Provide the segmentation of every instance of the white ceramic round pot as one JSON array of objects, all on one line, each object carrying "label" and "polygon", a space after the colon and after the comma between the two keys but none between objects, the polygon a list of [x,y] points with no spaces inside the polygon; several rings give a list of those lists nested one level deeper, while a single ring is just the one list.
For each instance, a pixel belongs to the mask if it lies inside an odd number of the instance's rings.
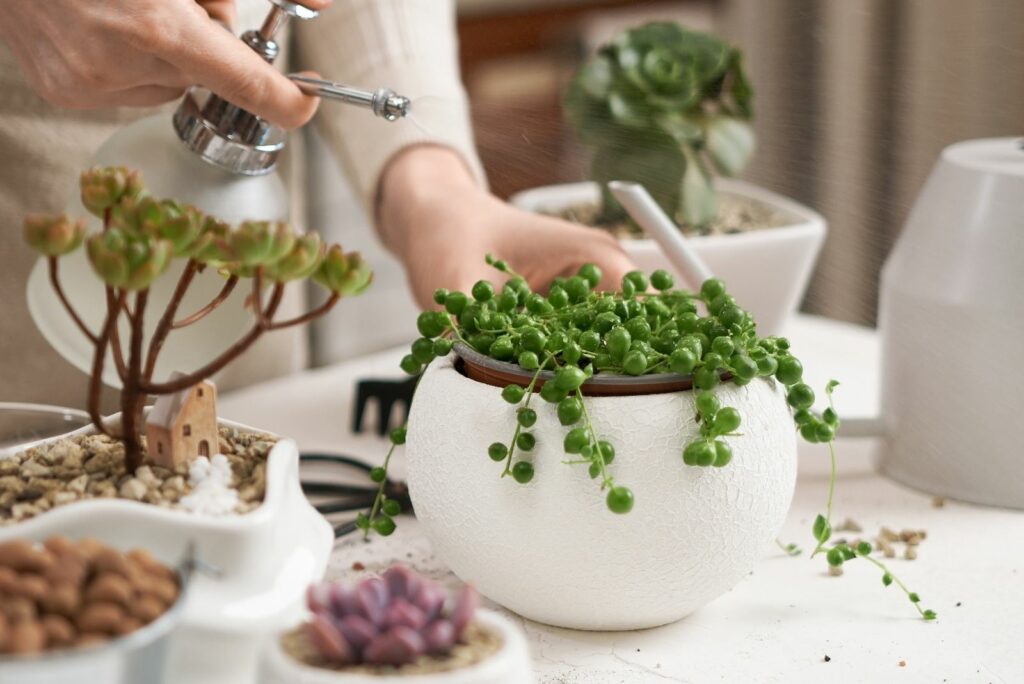
[{"label": "white ceramic round pot", "polygon": [[[792,200],[749,183],[733,179],[715,179],[715,187],[721,194],[750,198],[770,206],[789,219],[784,226],[735,234],[691,237],[689,241],[714,274],[726,282],[730,292],[753,314],[762,334],[779,334],[801,302],[826,234],[826,222],[820,214]],[[541,187],[518,193],[510,199],[511,203],[528,211],[554,213],[580,205],[597,204],[600,200],[599,186],[591,181]],[[658,269],[666,269],[675,274],[680,283],[686,282],[668,260],[653,239],[622,239],[623,247],[640,269],[648,273]]]},{"label": "white ceramic round pot", "polygon": [[503,644],[499,651],[491,657],[472,667],[446,672],[418,675],[374,675],[347,673],[313,667],[296,661],[282,649],[279,636],[269,639],[264,649],[260,669],[259,684],[530,684],[533,680],[528,649],[524,636],[509,620],[492,611],[478,610],[476,620],[500,633]]},{"label": "white ceramic round pot", "polygon": [[509,441],[515,426],[515,409],[501,398],[499,388],[465,378],[450,357],[435,360],[421,378],[411,410],[406,450],[408,483],[416,514],[439,557],[462,579],[473,584],[486,596],[527,618],[562,627],[598,630],[642,629],[678,620],[730,589],[747,575],[779,531],[789,507],[796,475],[796,436],[783,393],[770,381],[759,379],[742,388],[727,383],[715,391],[724,406],[735,406],[742,414],[741,436],[729,438],[735,457],[724,469],[687,467],[681,460],[682,447],[698,433],[692,392],[616,397],[588,397],[585,402],[597,433],[613,442],[617,454],[609,469],[617,483],[631,487],[636,503],[629,514],[615,515],[606,508],[604,495],[582,465],[566,465],[562,444],[566,428],[559,424],[553,408],[535,396],[538,419],[532,431],[538,444],[526,457],[534,464],[535,476],[527,486],[500,476],[502,467],[487,457],[488,444]]},{"label": "white ceramic round pot", "polygon": [[[322,577],[333,542],[333,531],[325,519],[311,506],[301,490],[298,471],[299,456],[295,441],[282,438],[269,452],[267,467],[267,485],[263,505],[244,516],[210,517],[122,499],[98,499],[81,501],[54,509],[17,524],[0,527],[0,542],[15,538],[44,539],[55,534],[77,537],[91,536],[122,550],[142,546],[167,563],[179,562],[190,542],[196,543],[196,557],[222,571],[219,577],[197,574],[191,583],[181,622],[170,643],[169,680],[201,684],[229,684],[253,681],[259,638],[295,623],[305,611],[305,587]],[[222,420],[220,424],[246,431],[256,429]],[[65,436],[91,433],[95,429],[89,426]]]}]

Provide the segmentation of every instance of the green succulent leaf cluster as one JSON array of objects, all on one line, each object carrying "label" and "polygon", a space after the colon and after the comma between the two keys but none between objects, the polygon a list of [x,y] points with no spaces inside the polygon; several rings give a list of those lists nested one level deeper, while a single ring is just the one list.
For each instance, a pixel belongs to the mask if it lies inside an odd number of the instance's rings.
[{"label": "green succulent leaf cluster", "polygon": [[[756,142],[749,121],[752,117],[752,89],[743,69],[740,50],[711,35],[688,30],[673,22],[655,22],[625,31],[599,50],[596,56],[579,70],[569,86],[564,103],[566,117],[582,141],[593,150],[592,178],[604,188],[611,179],[641,182],[667,213],[688,226],[703,226],[716,216],[718,203],[712,186],[712,171],[728,176],[737,175],[749,162]],[[624,212],[611,195],[604,189],[604,216],[609,220],[623,218]]]},{"label": "green succulent leaf cluster", "polygon": [[25,220],[24,229],[24,236],[27,243],[36,251],[47,257],[58,257],[76,250],[82,243],[86,234],[86,229],[84,220],[73,221],[67,214],[57,216],[30,216]]},{"label": "green succulent leaf cluster", "polygon": [[253,277],[259,272],[268,281],[281,283],[310,277],[338,296],[359,294],[371,283],[372,272],[359,253],[347,253],[338,245],[327,247],[317,233],[296,234],[286,222],[245,221],[235,227],[174,200],[155,198],[146,193],[141,174],[119,167],[97,168],[83,173],[80,178],[81,200],[89,212],[103,219],[103,229],[88,237],[84,221],[73,222],[69,217],[30,217],[25,224],[25,239],[33,249],[47,257],[69,254],[85,241],[87,255],[95,272],[108,286],[133,291],[144,289],[165,272],[175,258],[186,258],[217,269],[227,276]]}]

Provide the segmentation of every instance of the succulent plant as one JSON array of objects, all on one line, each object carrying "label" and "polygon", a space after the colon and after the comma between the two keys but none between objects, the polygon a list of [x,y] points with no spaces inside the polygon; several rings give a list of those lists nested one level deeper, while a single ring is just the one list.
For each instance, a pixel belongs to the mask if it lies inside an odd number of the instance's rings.
[{"label": "succulent plant", "polygon": [[104,233],[93,234],[86,242],[87,254],[96,274],[109,286],[134,291],[148,288],[156,278],[163,274],[170,265],[174,250],[171,242],[148,234],[134,235],[123,230],[113,228]]},{"label": "succulent plant", "polygon": [[[172,199],[156,199],[146,192],[141,174],[121,167],[97,168],[81,173],[80,186],[82,204],[102,221],[102,228],[88,235],[85,221],[74,222],[67,216],[34,216],[25,220],[24,237],[29,246],[46,257],[50,282],[67,315],[94,347],[88,406],[91,419],[100,432],[123,441],[127,469],[133,472],[141,465],[144,455],[139,429],[146,397],[173,394],[206,379],[242,354],[265,333],[307,323],[328,312],[343,295],[361,293],[372,277],[358,253],[346,254],[337,245],[328,250],[317,233],[296,234],[283,222],[247,221],[235,227]],[[242,338],[193,372],[163,381],[151,378],[164,342],[173,330],[193,325],[230,300],[232,292],[243,278],[253,278],[252,295],[246,300],[256,316],[252,327]],[[93,270],[106,286],[106,314],[98,328],[82,317],[60,283],[59,258],[84,245]],[[335,294],[316,308],[293,318],[275,319],[287,281],[315,276]],[[122,412],[119,429],[111,429],[100,413],[101,379],[108,354],[115,360],[122,383],[122,406],[134,406],[135,410]],[[180,317],[180,308],[196,275],[209,266],[227,277],[219,292],[207,304],[190,315]],[[151,285],[170,268],[175,258],[184,261],[169,301],[154,300],[164,306],[155,329],[149,332],[143,324]],[[119,319],[129,319],[129,330],[122,330]]]},{"label": "succulent plant", "polygon": [[88,211],[98,217],[102,218],[107,210],[113,207],[126,198],[133,198],[141,194],[143,187],[141,174],[123,167],[112,167],[106,168],[96,167],[82,173],[80,177],[80,191],[82,204]]},{"label": "succulent plant", "polygon": [[[742,52],[711,35],[690,31],[675,23],[657,22],[625,31],[599,50],[598,54],[576,73],[564,100],[566,116],[583,143],[593,148],[592,177],[604,187],[610,180],[628,180],[643,183],[665,211],[687,225],[701,226],[715,217],[718,205],[711,183],[711,169],[732,177],[747,165],[754,149],[754,135],[750,127],[752,90],[742,68]],[[613,221],[625,215],[613,197],[604,189],[604,217]]]},{"label": "succulent plant", "polygon": [[30,216],[25,220],[24,233],[26,241],[31,247],[45,256],[50,257],[60,256],[72,252],[80,246],[86,234],[86,229],[84,220],[73,221],[67,214],[57,216]]},{"label": "succulent plant", "polygon": [[372,280],[372,271],[359,252],[347,253],[338,245],[334,245],[327,252],[317,272],[313,274],[313,280],[334,293],[349,296],[359,294],[369,286]]},{"label": "succulent plant", "polygon": [[472,585],[464,585],[453,598],[438,584],[401,565],[393,565],[379,578],[368,578],[352,589],[338,583],[312,584],[307,593],[307,603],[314,616],[304,625],[305,634],[322,658],[335,665],[365,664],[399,666],[410,663],[424,655],[442,656],[449,653],[473,618],[479,597]]}]

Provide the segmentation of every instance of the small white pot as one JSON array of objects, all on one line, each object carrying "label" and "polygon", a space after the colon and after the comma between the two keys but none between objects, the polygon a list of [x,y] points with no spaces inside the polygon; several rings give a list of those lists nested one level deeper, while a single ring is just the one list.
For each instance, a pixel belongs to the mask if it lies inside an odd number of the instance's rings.
[{"label": "small white pot", "polygon": [[[826,222],[820,214],[794,201],[749,183],[733,179],[715,179],[715,187],[721,194],[746,197],[769,205],[789,219],[788,225],[733,234],[691,237],[687,239],[716,276],[725,281],[731,294],[754,316],[761,334],[779,334],[790,316],[796,311],[801,301],[826,234]],[[600,188],[595,182],[580,182],[534,188],[514,195],[510,201],[516,206],[532,212],[556,213],[575,206],[600,203]],[[649,273],[657,269],[665,269],[675,274],[679,282],[685,282],[652,239],[622,239],[624,249],[642,271]]]},{"label": "small white pot", "polygon": [[[294,440],[280,439],[268,454],[266,491],[262,506],[245,515],[212,517],[121,499],[92,499],[58,507],[22,522],[0,528],[0,542],[16,538],[42,540],[57,533],[75,538],[89,535],[119,549],[146,548],[165,563],[178,563],[191,541],[196,544],[196,557],[221,571],[219,578],[198,573],[191,582],[179,629],[173,633],[168,662],[168,681],[196,684],[251,683],[255,667],[258,638],[295,623],[305,611],[305,588],[322,577],[333,542],[333,531],[325,519],[311,506],[301,490],[298,468],[299,454]],[[44,442],[96,431],[92,426]],[[223,420],[219,424],[241,430],[260,431]]]},{"label": "small white pot", "polygon": [[298,662],[283,650],[279,637],[270,638],[263,651],[258,684],[530,684],[533,680],[528,649],[524,636],[509,620],[494,612],[486,610],[477,610],[476,620],[500,633],[503,643],[498,652],[474,666],[454,671],[417,675],[375,675],[348,673],[314,667]]},{"label": "small white pot", "polygon": [[604,495],[582,465],[566,466],[562,443],[567,429],[559,424],[553,408],[535,396],[538,419],[532,430],[538,444],[526,457],[534,464],[535,476],[526,486],[500,475],[503,466],[488,459],[488,444],[509,441],[515,426],[515,408],[501,398],[499,388],[470,380],[456,370],[451,357],[436,360],[421,378],[411,410],[406,450],[408,483],[416,513],[438,556],[463,580],[473,583],[484,595],[527,618],[562,627],[596,630],[642,629],[678,620],[730,589],[747,575],[781,528],[792,498],[796,472],[796,435],[783,392],[771,381],[757,379],[742,388],[727,383],[715,391],[724,406],[735,406],[742,414],[741,436],[729,438],[735,457],[724,469],[688,467],[681,460],[682,447],[699,433],[692,392],[616,397],[588,397],[585,401],[597,434],[613,442],[617,454],[609,469],[616,482],[632,488],[636,504],[629,514],[615,515],[606,508]]}]

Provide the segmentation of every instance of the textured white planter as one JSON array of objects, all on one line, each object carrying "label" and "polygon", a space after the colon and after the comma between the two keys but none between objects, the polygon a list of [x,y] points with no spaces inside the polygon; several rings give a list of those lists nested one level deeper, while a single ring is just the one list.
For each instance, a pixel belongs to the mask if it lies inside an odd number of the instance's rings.
[{"label": "textured white planter", "polygon": [[501,466],[486,456],[489,443],[511,439],[515,409],[500,398],[500,389],[471,381],[456,370],[451,357],[436,360],[422,376],[411,411],[406,449],[408,482],[415,510],[439,557],[459,576],[493,600],[526,617],[557,626],[596,630],[619,630],[651,627],[680,619],[725,592],[746,576],[780,529],[790,505],[796,474],[796,436],[784,396],[772,382],[758,379],[743,388],[727,384],[715,390],[724,405],[735,406],[743,415],[742,436],[730,438],[735,457],[725,469],[687,467],[681,460],[682,447],[697,433],[692,392],[585,399],[596,431],[614,443],[618,455],[609,467],[616,481],[631,488],[637,500],[631,513],[617,516],[606,509],[604,497],[584,466],[563,465],[562,443],[565,432],[550,407],[537,397],[536,448],[528,456],[535,466],[535,477],[527,486],[500,476]]},{"label": "textured white planter", "polygon": [[282,649],[279,638],[275,637],[269,640],[264,649],[258,682],[262,684],[529,684],[533,681],[527,644],[521,632],[507,619],[492,611],[478,610],[476,620],[500,633],[503,641],[501,649],[491,657],[472,667],[434,674],[393,676],[357,674],[331,671],[306,665],[295,660]]},{"label": "textured white planter", "polygon": [[[782,196],[736,179],[715,179],[715,186],[722,194],[748,197],[769,205],[789,218],[789,225],[731,235],[698,236],[688,239],[716,276],[724,280],[737,301],[755,316],[761,334],[779,334],[787,321],[800,304],[826,233],[826,222],[819,213]],[[591,181],[541,187],[518,193],[510,199],[511,203],[528,211],[554,213],[575,206],[599,203],[600,187]],[[623,247],[640,269],[648,273],[659,268],[673,272],[681,283],[685,281],[664,256],[656,242],[650,239],[623,239]]]},{"label": "textured white planter", "polygon": [[[322,577],[333,542],[333,530],[308,502],[300,488],[298,473],[299,454],[295,442],[284,438],[273,447],[268,457],[266,498],[260,508],[241,516],[209,517],[121,499],[87,500],[56,508],[27,521],[0,528],[0,542],[15,538],[44,539],[57,533],[73,537],[91,536],[120,549],[144,547],[164,562],[178,563],[190,542],[195,542],[197,558],[221,570],[219,578],[197,573],[191,582],[180,626],[171,637],[168,681],[195,684],[232,684],[252,681],[259,638],[295,623],[304,612],[306,586]],[[222,420],[220,424],[248,431],[255,429]],[[93,432],[91,426],[64,436]]]}]

